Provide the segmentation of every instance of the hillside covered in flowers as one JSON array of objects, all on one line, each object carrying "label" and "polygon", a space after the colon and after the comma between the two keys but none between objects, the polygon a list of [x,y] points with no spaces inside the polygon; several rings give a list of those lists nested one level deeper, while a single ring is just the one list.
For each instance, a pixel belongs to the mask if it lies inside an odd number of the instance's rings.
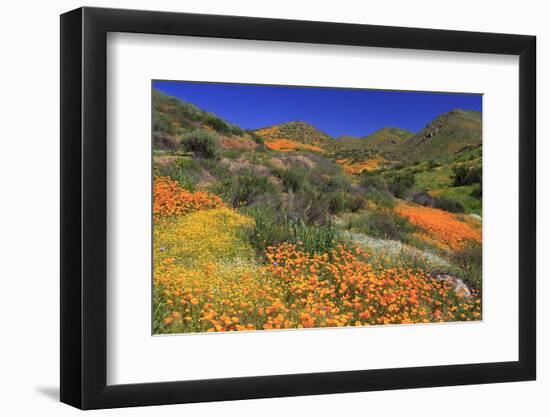
[{"label": "hillside covered in flowers", "polygon": [[300,121],[253,131],[240,128],[189,103],[153,90],[153,326],[154,334],[239,331],[471,321],[482,320],[481,144],[475,131],[465,133],[456,129],[478,129],[476,116],[460,110],[440,118],[426,128],[460,136],[459,145],[441,143],[454,140],[430,133],[437,141],[428,160],[400,158],[400,146],[409,146],[423,136],[394,128],[378,134],[371,144],[362,146],[361,137],[339,141]]}]

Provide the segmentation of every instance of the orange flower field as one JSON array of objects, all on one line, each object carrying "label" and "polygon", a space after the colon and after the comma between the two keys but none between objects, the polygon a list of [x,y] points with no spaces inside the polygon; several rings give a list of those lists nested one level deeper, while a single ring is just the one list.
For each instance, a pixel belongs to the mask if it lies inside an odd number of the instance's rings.
[{"label": "orange flower field", "polygon": [[[448,283],[434,279],[429,271],[394,260],[390,264],[386,255],[376,254],[355,244],[341,244],[326,253],[310,253],[304,251],[301,244],[283,243],[268,247],[260,261],[244,235],[254,226],[254,219],[224,205],[219,197],[206,192],[191,193],[166,177],[157,177],[154,182],[154,333],[214,332],[323,327],[358,326],[481,320],[481,301],[474,289],[472,298],[460,297]],[[423,230],[420,234],[431,242],[452,249],[463,247],[469,241],[481,241],[481,231],[472,224],[460,221],[455,215],[435,209],[402,204],[395,209]]]},{"label": "orange flower field", "polygon": [[346,159],[342,159],[335,161],[339,164],[343,166],[344,171],[350,174],[359,174],[364,171],[372,171],[378,169],[384,161],[383,160],[372,158],[374,159],[369,159],[364,161],[358,162],[353,162]]},{"label": "orange flower field", "polygon": [[322,153],[326,153],[323,149],[317,146],[298,142],[286,139],[277,139],[271,140],[265,142],[266,146],[271,149],[282,152],[290,152],[298,150],[305,150],[317,152]]},{"label": "orange flower field", "polygon": [[397,212],[406,218],[413,224],[420,227],[423,230],[417,234],[418,237],[443,249],[450,250],[461,250],[471,243],[481,243],[482,239],[481,224],[472,219],[463,221],[457,215],[438,209],[408,204],[404,203],[400,203],[396,208]]},{"label": "orange flower field", "polygon": [[167,177],[156,177],[153,186],[154,199],[153,208],[153,213],[155,217],[162,216],[166,216],[184,214],[201,209],[219,207],[223,205],[220,198],[212,194],[204,192],[200,192],[192,193],[179,187],[175,181]]}]

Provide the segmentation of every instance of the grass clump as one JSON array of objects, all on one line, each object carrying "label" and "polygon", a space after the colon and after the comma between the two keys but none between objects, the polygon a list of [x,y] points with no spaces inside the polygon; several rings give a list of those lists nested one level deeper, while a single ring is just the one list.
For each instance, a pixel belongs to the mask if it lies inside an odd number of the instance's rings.
[{"label": "grass clump", "polygon": [[163,177],[169,177],[178,183],[181,187],[190,191],[196,191],[196,185],[199,179],[199,164],[193,159],[185,157],[182,157],[171,163],[165,164],[156,164],[154,172],[156,176]]},{"label": "grass clump", "polygon": [[245,213],[255,220],[255,227],[248,231],[247,237],[250,243],[259,255],[263,256],[268,247],[276,246],[283,243],[290,243],[298,245],[303,250],[308,253],[326,253],[331,251],[340,241],[340,237],[333,221],[330,220],[323,224],[313,225],[305,223],[302,219],[295,219],[287,213],[280,211],[268,206],[254,206],[246,209]]}]

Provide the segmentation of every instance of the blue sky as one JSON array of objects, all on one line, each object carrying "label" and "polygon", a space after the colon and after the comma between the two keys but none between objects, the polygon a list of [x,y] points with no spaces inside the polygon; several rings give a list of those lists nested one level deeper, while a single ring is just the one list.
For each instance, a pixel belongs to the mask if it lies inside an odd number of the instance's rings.
[{"label": "blue sky", "polygon": [[478,94],[439,93],[333,88],[299,87],[169,81],[154,81],[152,86],[166,93],[192,103],[206,111],[212,112],[226,120],[243,128],[253,129],[290,121],[299,120],[307,122],[334,137],[344,135],[365,136],[383,127],[398,127],[417,132],[438,115],[456,108],[467,110],[482,111],[482,96]]}]

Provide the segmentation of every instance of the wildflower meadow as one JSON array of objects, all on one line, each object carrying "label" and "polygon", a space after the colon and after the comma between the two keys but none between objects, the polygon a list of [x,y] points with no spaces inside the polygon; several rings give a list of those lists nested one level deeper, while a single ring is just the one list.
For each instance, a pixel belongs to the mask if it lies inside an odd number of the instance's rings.
[{"label": "wildflower meadow", "polygon": [[[426,116],[416,109],[414,114],[422,123],[415,129],[384,127],[367,136],[329,134],[307,121],[294,121],[255,128],[240,126],[187,101],[153,88],[153,166],[152,201],[153,290],[152,317],[154,334],[200,333],[361,326],[398,325],[482,321],[482,179],[481,114],[479,110],[457,109]],[[238,109],[239,85],[232,85],[219,89],[220,101],[226,92]],[[295,90],[273,93],[272,100],[286,100]],[[363,129],[360,117],[349,126]],[[298,103],[302,94],[312,94],[303,89],[294,96]],[[277,120],[282,110],[278,108],[272,119]],[[337,112],[339,118],[346,118],[345,112]],[[317,122],[333,117],[328,113]],[[293,112],[301,113],[287,101]],[[159,87],[170,88],[168,81]]]}]

